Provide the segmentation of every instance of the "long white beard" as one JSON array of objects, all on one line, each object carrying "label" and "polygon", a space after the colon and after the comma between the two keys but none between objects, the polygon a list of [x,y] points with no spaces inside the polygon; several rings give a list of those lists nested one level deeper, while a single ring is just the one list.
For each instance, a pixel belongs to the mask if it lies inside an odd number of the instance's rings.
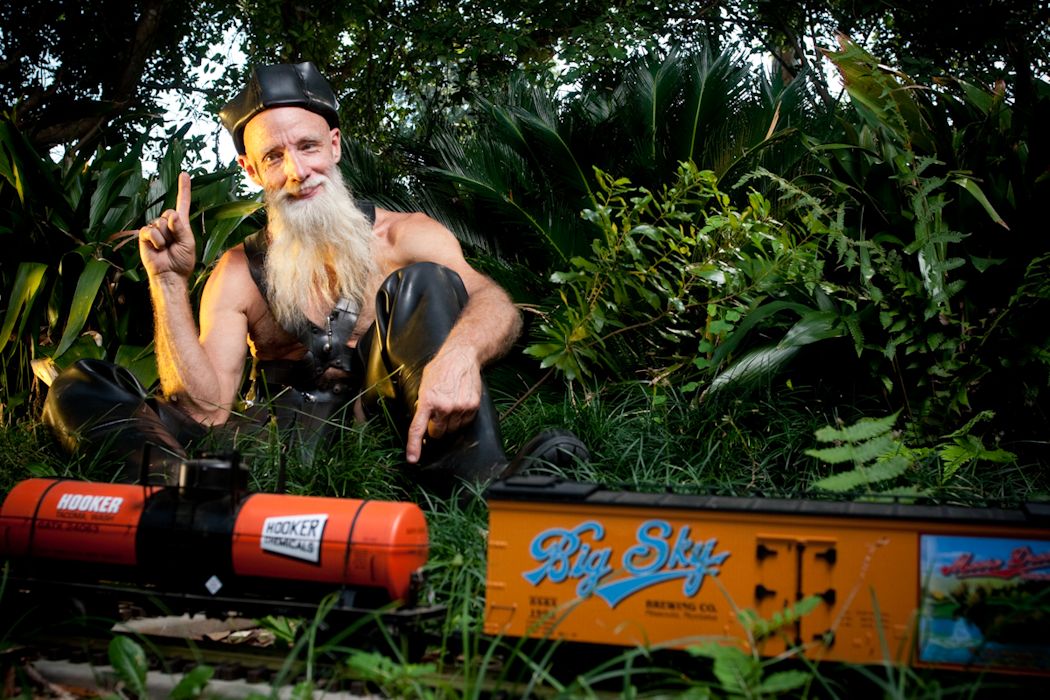
[{"label": "long white beard", "polygon": [[300,190],[308,190],[320,183],[322,189],[309,199],[299,200],[283,189],[267,192],[269,244],[265,271],[271,309],[280,325],[291,330],[304,327],[309,315],[324,317],[342,300],[350,301],[351,308],[361,308],[375,269],[372,247],[372,225],[357,206],[337,170],[327,175],[312,175],[300,185]]}]

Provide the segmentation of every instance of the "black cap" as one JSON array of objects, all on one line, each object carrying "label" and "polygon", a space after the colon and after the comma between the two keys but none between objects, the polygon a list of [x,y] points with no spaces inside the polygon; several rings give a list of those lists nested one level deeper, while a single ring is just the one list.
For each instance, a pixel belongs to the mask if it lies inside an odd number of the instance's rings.
[{"label": "black cap", "polygon": [[245,155],[245,148],[243,136],[245,126],[254,116],[269,108],[288,106],[300,107],[316,113],[324,117],[331,128],[339,128],[338,104],[330,85],[311,62],[256,67],[247,86],[220,110],[220,119],[232,136],[239,154]]}]

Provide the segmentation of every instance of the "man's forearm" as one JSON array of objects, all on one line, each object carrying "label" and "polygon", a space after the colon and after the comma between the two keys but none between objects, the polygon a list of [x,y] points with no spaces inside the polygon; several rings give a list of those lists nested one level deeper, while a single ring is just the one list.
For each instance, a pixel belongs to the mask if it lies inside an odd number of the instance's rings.
[{"label": "man's forearm", "polygon": [[507,296],[498,286],[492,285],[471,295],[468,302],[442,347],[441,351],[464,347],[471,349],[476,355],[479,366],[483,366],[507,353],[521,331],[522,322],[520,313]]},{"label": "man's forearm", "polygon": [[180,407],[196,420],[209,425],[223,423],[228,415],[228,406],[224,406],[218,378],[200,342],[189,299],[187,282],[180,277],[166,277],[151,281],[150,289],[155,315],[155,349],[161,386],[165,396],[179,403]]}]

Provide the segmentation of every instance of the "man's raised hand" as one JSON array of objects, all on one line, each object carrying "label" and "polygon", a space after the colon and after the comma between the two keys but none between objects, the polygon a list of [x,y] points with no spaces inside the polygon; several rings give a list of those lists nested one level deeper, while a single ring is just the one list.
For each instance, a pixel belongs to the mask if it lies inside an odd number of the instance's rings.
[{"label": "man's raised hand", "polygon": [[189,216],[191,196],[191,181],[189,175],[184,172],[179,175],[177,196],[175,209],[167,209],[156,219],[139,230],[139,249],[142,260],[151,279],[174,274],[185,279],[192,273],[196,260],[194,238],[189,223]]}]

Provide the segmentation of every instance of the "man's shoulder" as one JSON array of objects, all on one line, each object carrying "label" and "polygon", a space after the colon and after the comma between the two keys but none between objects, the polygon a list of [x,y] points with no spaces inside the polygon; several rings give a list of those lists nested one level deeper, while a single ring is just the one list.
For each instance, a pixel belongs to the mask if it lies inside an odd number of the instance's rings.
[{"label": "man's shoulder", "polygon": [[219,286],[223,288],[235,287],[243,285],[253,285],[249,262],[244,243],[240,243],[223,253],[209,277],[208,286]]},{"label": "man's shoulder", "polygon": [[242,242],[224,252],[216,265],[215,273],[218,273],[220,269],[229,268],[243,268],[247,270],[248,257],[245,244]]},{"label": "man's shoulder", "polygon": [[239,244],[223,254],[208,279],[201,310],[202,314],[232,311],[242,314],[248,319],[249,325],[266,311],[266,304],[252,277],[243,244]]},{"label": "man's shoulder", "polygon": [[408,239],[420,236],[451,235],[448,229],[432,218],[421,212],[397,212],[377,208],[374,230],[377,235],[387,238],[392,245],[397,245]]},{"label": "man's shoulder", "polygon": [[377,230],[389,228],[390,226],[403,220],[407,215],[402,212],[397,212],[380,208],[379,206],[374,208],[373,228]]}]

